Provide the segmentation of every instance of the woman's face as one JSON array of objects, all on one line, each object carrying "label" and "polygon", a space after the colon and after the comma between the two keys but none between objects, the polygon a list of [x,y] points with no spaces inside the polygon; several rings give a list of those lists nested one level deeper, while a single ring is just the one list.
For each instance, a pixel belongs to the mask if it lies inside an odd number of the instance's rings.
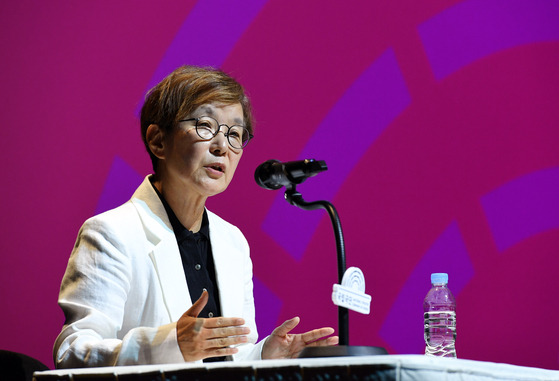
[{"label": "woman's face", "polygon": [[[198,135],[195,128],[196,120],[181,122],[178,127],[165,140],[164,152],[166,156],[161,163],[168,179],[173,184],[173,188],[179,187],[178,191],[185,192],[191,196],[209,197],[223,192],[231,181],[243,152],[242,149],[236,150],[230,146],[225,135],[227,128],[223,126],[217,135],[210,140],[202,140]],[[225,124],[229,126],[244,124],[242,107],[240,103],[230,104],[211,103],[200,106],[194,112],[186,118],[196,118],[207,116],[214,118],[220,125]]]}]

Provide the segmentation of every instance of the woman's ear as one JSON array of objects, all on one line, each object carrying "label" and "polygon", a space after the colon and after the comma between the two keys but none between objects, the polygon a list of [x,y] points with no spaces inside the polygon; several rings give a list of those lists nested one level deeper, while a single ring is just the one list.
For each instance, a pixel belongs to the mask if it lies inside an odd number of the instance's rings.
[{"label": "woman's ear", "polygon": [[164,132],[157,124],[152,124],[148,126],[146,133],[146,141],[150,150],[153,154],[155,156],[159,159],[165,159],[164,148],[165,141],[164,136]]}]

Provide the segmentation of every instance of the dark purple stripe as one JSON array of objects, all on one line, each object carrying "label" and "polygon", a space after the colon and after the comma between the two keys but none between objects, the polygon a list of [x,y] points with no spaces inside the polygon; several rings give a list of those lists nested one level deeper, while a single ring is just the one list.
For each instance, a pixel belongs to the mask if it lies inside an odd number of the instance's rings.
[{"label": "dark purple stripe", "polygon": [[257,312],[256,317],[256,321],[258,329],[259,337],[261,339],[269,335],[275,329],[283,304],[281,299],[277,296],[262,282],[255,276],[253,277],[255,306]]},{"label": "dark purple stripe", "polygon": [[[423,324],[423,301],[430,288],[430,274],[436,272],[445,272],[449,274],[449,287],[455,297],[459,294],[472,278],[474,274],[474,269],[456,222],[452,222],[423,256],[418,264],[406,280],[388,314],[379,332],[380,337],[384,339],[397,353],[412,354],[424,353],[424,343],[422,339],[421,328]],[[374,314],[374,307],[371,312]]]},{"label": "dark purple stripe", "polygon": [[531,173],[511,181],[481,198],[481,202],[486,214],[496,244],[500,252],[504,251],[510,247],[536,234],[552,229],[559,228],[559,166]]},{"label": "dark purple stripe", "polygon": [[472,62],[496,52],[523,44],[538,42],[559,40],[559,1],[539,0],[468,0],[460,3],[444,11],[420,25],[418,29],[435,76],[439,80],[467,65]]},{"label": "dark purple stripe", "polygon": [[[314,177],[298,188],[307,202],[319,199],[332,200],[351,171],[375,140],[404,109],[410,104],[411,98],[399,68],[393,51],[389,49],[372,64],[350,87],[331,110],[316,130],[299,156],[300,159],[313,158],[319,160],[325,160],[329,170]],[[301,258],[320,220],[324,213],[319,211],[303,211],[286,203],[281,189],[263,222],[263,229],[297,260]]]},{"label": "dark purple stripe", "polygon": [[142,176],[123,160],[119,156],[115,156],[107,177],[104,184],[102,193],[99,199],[96,207],[95,214],[98,214],[121,205],[130,199],[133,193],[143,180]]},{"label": "dark purple stripe", "polygon": [[[167,75],[179,66],[186,64],[205,66],[220,67],[245,31],[266,3],[268,0],[253,0],[244,2],[240,4],[234,1],[222,0],[200,0],[194,7],[182,25],[175,38],[167,50],[148,84],[146,92],[158,83]],[[142,99],[140,104],[144,104]]]}]

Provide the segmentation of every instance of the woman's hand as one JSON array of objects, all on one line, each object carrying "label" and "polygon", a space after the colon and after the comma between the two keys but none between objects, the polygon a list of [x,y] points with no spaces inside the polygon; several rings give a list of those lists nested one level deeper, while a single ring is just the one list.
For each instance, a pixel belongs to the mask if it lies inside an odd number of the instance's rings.
[{"label": "woman's hand", "polygon": [[204,291],[201,296],[181,317],[177,323],[177,336],[179,347],[185,361],[195,361],[211,357],[215,357],[232,355],[238,352],[238,349],[231,346],[248,342],[249,327],[244,327],[245,321],[241,318],[227,318],[223,317],[211,318],[199,318],[197,317],[207,303],[209,297],[207,291]]},{"label": "woman's hand", "polygon": [[337,345],[339,340],[338,336],[325,337],[334,333],[334,328],[323,328],[317,329],[301,334],[288,334],[301,322],[298,316],[285,322],[273,331],[264,344],[262,351],[262,359],[296,358],[305,347],[318,346],[326,346]]}]

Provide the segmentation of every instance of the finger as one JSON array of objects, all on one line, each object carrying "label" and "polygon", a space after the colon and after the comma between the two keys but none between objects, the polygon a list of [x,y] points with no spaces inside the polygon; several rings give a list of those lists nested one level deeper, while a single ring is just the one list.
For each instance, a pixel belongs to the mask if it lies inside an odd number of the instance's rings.
[{"label": "finger", "polygon": [[307,347],[329,346],[337,345],[339,342],[339,337],[337,336],[331,336],[333,337],[329,337],[325,338],[306,344]]},{"label": "finger", "polygon": [[225,337],[234,336],[248,335],[250,332],[250,328],[246,327],[225,327],[223,328],[209,328],[211,329],[206,328],[205,337],[207,339],[221,338]]},{"label": "finger", "polygon": [[325,328],[322,328],[313,330],[302,334],[302,338],[305,343],[309,343],[325,337],[330,335],[334,333],[334,329],[329,327]]},{"label": "finger", "polygon": [[214,357],[229,356],[237,353],[238,349],[234,347],[227,347],[223,348],[215,348],[207,350],[204,353],[204,358]]},{"label": "finger", "polygon": [[300,321],[300,317],[295,317],[291,319],[286,321],[281,325],[274,330],[272,334],[274,335],[281,336],[281,337],[285,336],[298,325]]},{"label": "finger", "polygon": [[202,293],[202,294],[198,300],[185,312],[185,315],[193,317],[197,317],[206,305],[208,301],[209,297],[208,293],[205,289]]},{"label": "finger", "polygon": [[205,341],[205,349],[216,349],[223,348],[248,342],[248,338],[245,336],[238,336],[234,337],[221,338],[209,340]]},{"label": "finger", "polygon": [[241,326],[245,324],[245,320],[242,318],[233,318],[220,317],[216,318],[211,318],[205,319],[204,326],[206,328],[217,328],[237,326]]}]

